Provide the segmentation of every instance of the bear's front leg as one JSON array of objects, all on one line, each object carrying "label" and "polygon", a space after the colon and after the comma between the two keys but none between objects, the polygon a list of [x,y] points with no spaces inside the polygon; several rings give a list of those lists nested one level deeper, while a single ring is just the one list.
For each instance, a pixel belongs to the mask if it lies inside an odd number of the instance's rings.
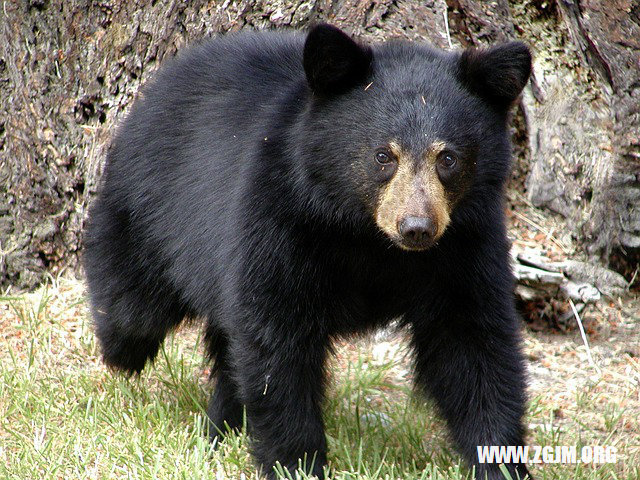
[{"label": "bear's front leg", "polygon": [[232,354],[236,368],[235,379],[238,385],[241,400],[246,406],[247,424],[254,455],[263,473],[270,479],[276,478],[273,467],[277,461],[293,474],[302,462],[302,467],[308,473],[324,479],[323,468],[326,464],[326,442],[321,407],[325,386],[324,365],[327,349],[327,340],[318,334],[313,334],[298,323],[296,328],[272,325],[265,319],[260,325],[260,331],[253,334],[246,332],[234,338]]},{"label": "bear's front leg", "polygon": [[[413,346],[415,353],[416,381],[433,398],[447,422],[453,438],[465,459],[475,468],[477,480],[504,480],[498,464],[479,464],[478,446],[524,446],[524,429],[522,421],[526,402],[524,361],[520,349],[519,322],[508,290],[464,295],[460,296],[462,286],[455,286],[455,298],[441,290],[425,307],[423,312],[414,314],[411,320]],[[525,465],[516,461],[506,465],[513,478],[524,479],[528,472]],[[430,317],[424,312],[435,312]]]}]

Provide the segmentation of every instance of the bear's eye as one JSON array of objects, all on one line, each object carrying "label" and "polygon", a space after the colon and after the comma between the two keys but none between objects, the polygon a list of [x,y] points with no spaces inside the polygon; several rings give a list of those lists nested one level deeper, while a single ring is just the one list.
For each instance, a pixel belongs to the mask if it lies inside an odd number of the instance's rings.
[{"label": "bear's eye", "polygon": [[457,159],[456,156],[452,153],[448,152],[444,152],[444,153],[440,155],[439,160],[438,162],[440,166],[445,168],[446,169],[451,169],[455,167],[457,163]]},{"label": "bear's eye", "polygon": [[377,151],[375,155],[375,158],[378,163],[382,165],[386,165],[392,162],[392,158],[390,154],[388,152],[381,150],[382,151]]}]

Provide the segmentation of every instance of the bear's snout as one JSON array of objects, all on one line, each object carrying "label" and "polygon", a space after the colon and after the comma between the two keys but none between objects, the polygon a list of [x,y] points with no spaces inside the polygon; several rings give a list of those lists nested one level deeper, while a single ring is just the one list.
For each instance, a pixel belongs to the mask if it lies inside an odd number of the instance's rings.
[{"label": "bear's snout", "polygon": [[406,216],[398,221],[397,229],[407,247],[418,249],[423,249],[429,247],[433,242],[437,234],[437,227],[434,221],[430,217],[416,216]]}]

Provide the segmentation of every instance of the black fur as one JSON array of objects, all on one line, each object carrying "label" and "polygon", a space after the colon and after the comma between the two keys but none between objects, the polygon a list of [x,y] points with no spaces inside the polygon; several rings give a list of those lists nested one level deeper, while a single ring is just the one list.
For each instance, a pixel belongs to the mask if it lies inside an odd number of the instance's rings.
[{"label": "black fur", "polygon": [[508,106],[517,98],[528,80],[531,72],[531,55],[528,48],[522,42],[512,42],[486,49],[469,49],[463,52],[460,64],[460,75],[470,90],[501,106]]},{"label": "black fur", "polygon": [[[154,357],[166,333],[188,315],[206,318],[208,351],[215,361],[217,384],[208,409],[212,424],[221,430],[240,427],[244,405],[255,458],[270,476],[275,461],[295,469],[299,458],[316,456],[313,473],[321,476],[327,457],[321,410],[325,383],[324,364],[334,338],[373,330],[398,317],[412,332],[417,383],[436,401],[463,456],[476,465],[476,445],[522,445],[525,384],[503,212],[503,186],[509,170],[510,148],[507,132],[508,107],[524,85],[530,68],[526,48],[518,44],[478,53],[448,53],[401,41],[362,48],[333,27],[317,26],[308,37],[291,33],[244,33],[217,38],[185,52],[162,69],[141,95],[115,138],[109,153],[102,189],[90,212],[84,259],[97,331],[107,365],[137,373]],[[375,161],[375,148],[394,138],[417,157],[437,138],[454,147],[464,165],[464,181],[455,193],[456,203],[447,231],[436,245],[420,253],[401,250],[382,234],[374,222],[375,196],[384,182]],[[496,465],[482,465],[477,471],[493,480],[502,478]],[[524,466],[509,465],[510,472],[527,473]]]},{"label": "black fur", "polygon": [[368,75],[372,57],[371,47],[359,45],[339,29],[330,25],[321,24],[311,30],[305,42],[303,57],[305,71],[310,88],[317,94],[339,94],[364,82]]}]

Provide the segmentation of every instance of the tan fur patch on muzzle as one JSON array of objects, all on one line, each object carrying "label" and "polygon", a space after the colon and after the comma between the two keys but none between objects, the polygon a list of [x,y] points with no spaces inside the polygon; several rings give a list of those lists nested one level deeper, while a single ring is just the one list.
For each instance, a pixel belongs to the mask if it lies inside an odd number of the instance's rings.
[{"label": "tan fur patch on muzzle", "polygon": [[391,238],[397,242],[402,242],[402,237],[398,230],[398,223],[403,219],[410,216],[427,217],[436,225],[437,232],[434,241],[441,237],[450,221],[450,206],[445,189],[438,177],[436,166],[437,155],[445,148],[444,142],[438,141],[432,144],[416,167],[411,157],[400,146],[397,142],[392,142],[388,145],[398,160],[397,170],[393,177],[384,187],[379,196],[378,203],[375,213],[375,220],[380,229]]}]

